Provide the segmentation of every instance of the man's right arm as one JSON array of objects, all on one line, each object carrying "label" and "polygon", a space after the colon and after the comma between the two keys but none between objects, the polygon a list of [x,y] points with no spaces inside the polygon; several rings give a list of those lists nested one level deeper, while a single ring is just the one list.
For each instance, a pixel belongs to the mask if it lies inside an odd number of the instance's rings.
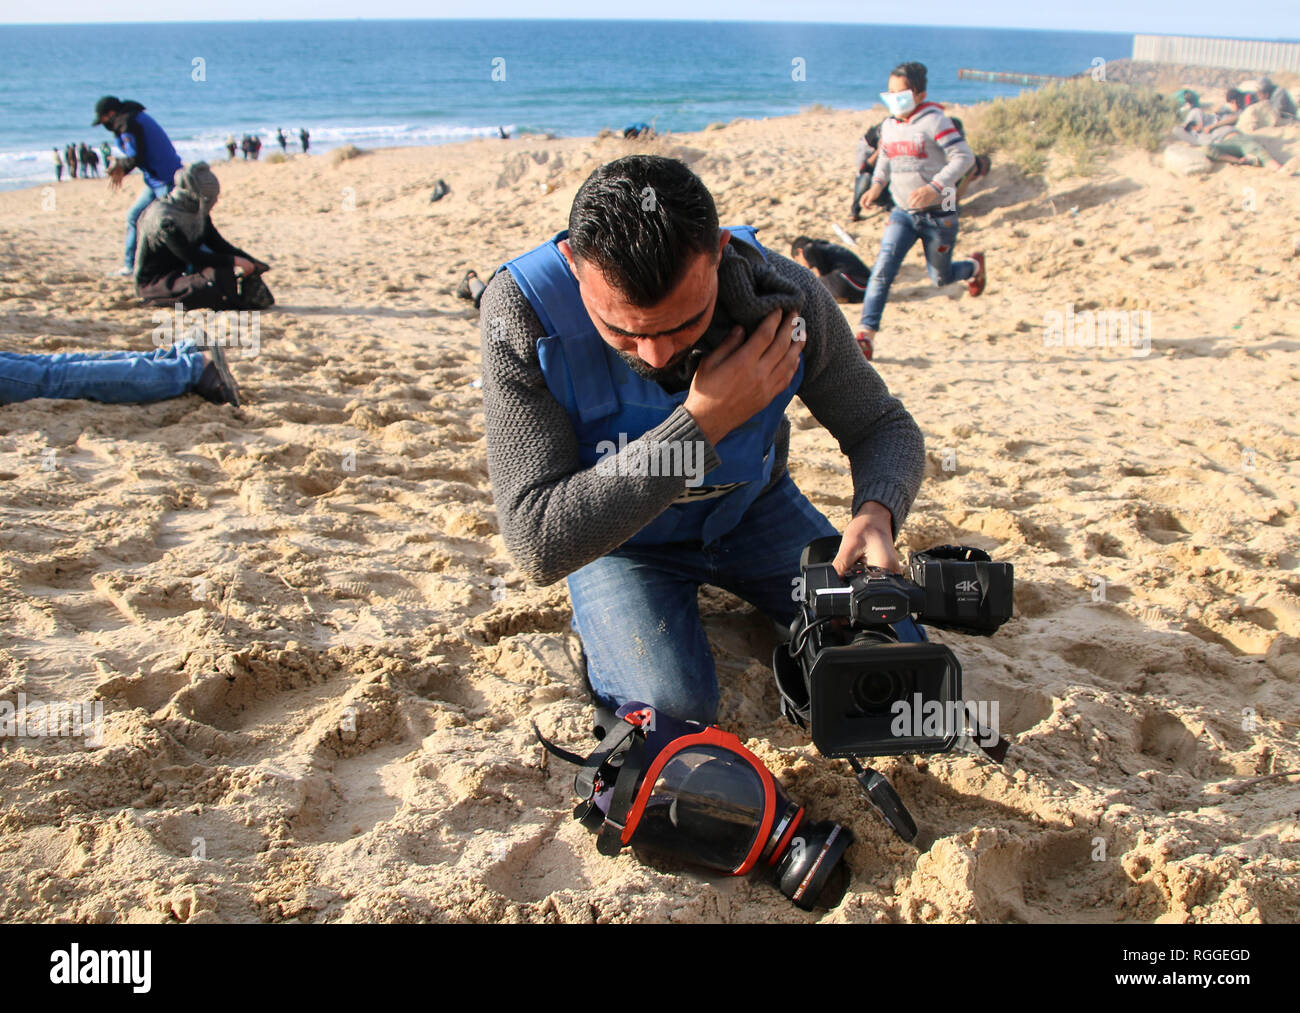
[{"label": "man's right arm", "polygon": [[142,132],[134,120],[125,132],[118,136],[119,145],[125,157],[114,162],[114,170],[120,170],[122,175],[128,174],[142,162],[144,150]]},{"label": "man's right arm", "polygon": [[591,468],[582,466],[576,435],[567,413],[545,384],[535,345],[546,332],[509,272],[502,271],[489,283],[480,303],[484,410],[489,472],[503,540],[519,566],[534,583],[548,585],[615,549],[660,514],[686,490],[686,476],[630,474],[628,466],[644,448],[643,442],[697,444],[672,459],[701,461],[699,475],[721,463],[689,412],[680,406],[664,422]]}]

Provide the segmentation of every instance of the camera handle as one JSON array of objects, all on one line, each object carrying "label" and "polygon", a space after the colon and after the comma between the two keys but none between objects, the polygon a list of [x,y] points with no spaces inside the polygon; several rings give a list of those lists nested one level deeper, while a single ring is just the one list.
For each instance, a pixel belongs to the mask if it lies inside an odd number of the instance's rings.
[{"label": "camera handle", "polygon": [[857,780],[868,799],[884,820],[904,842],[910,843],[917,837],[917,827],[901,798],[885,777],[872,768],[863,766],[856,757],[849,755],[847,759],[855,772]]}]

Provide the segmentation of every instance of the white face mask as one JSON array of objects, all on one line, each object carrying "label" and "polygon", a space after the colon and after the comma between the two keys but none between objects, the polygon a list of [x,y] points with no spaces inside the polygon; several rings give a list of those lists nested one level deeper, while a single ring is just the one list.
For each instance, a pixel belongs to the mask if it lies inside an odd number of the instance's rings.
[{"label": "white face mask", "polygon": [[914,110],[916,105],[913,93],[910,89],[900,92],[892,92],[880,93],[880,97],[895,119],[904,117]]}]

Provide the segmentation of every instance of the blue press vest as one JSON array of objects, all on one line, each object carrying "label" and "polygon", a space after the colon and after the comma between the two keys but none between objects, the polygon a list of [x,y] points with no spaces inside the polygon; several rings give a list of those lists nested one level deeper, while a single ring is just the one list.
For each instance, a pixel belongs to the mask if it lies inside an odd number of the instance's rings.
[{"label": "blue press vest", "polygon": [[[656,383],[639,377],[599,335],[582,305],[577,282],[556,244],[568,231],[505,264],[548,334],[537,342],[540,367],[549,389],[569,415],[577,438],[582,466],[593,467],[622,434],[629,443],[663,422],[687,398],[687,390],[671,396]],[[640,545],[685,541],[711,543],[734,528],[771,478],[775,442],[786,408],[801,384],[804,369],[802,359],[792,381],[767,407],[722,439],[715,448],[722,463],[702,477],[705,487],[741,483],[730,493],[693,503],[674,503],[625,543]],[[737,238],[757,248],[768,259],[750,226],[728,229]]]},{"label": "blue press vest", "polygon": [[[146,182],[151,187],[164,186],[170,190],[175,172],[182,167],[183,163],[169,138],[161,126],[145,112],[139,112],[134,118],[143,135],[145,149],[139,167]],[[128,157],[137,157],[142,154],[136,150],[135,136],[129,132],[117,135],[119,146]]]}]

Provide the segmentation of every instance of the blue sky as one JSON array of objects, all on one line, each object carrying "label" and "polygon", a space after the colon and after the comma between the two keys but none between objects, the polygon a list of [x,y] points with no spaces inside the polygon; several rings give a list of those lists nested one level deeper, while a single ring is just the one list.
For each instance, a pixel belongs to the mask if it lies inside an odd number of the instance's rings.
[{"label": "blue sky", "polygon": [[[1201,0],[1096,0],[1078,4],[1045,3],[1039,0],[927,0],[923,3],[867,6],[860,0],[662,0],[612,9],[608,0],[551,0],[543,9],[546,17],[601,18],[616,16],[645,19],[812,21],[1065,29],[1261,38],[1300,39],[1300,4],[1295,0],[1249,0],[1241,4]],[[538,18],[538,0],[499,0],[473,5],[436,0],[229,0],[202,8],[201,17],[184,17],[183,13],[200,9],[158,4],[157,0],[64,0],[56,5],[22,5],[16,0],[2,0],[0,23],[77,23],[134,21],[351,19],[356,18],[453,18],[457,17]]]}]

